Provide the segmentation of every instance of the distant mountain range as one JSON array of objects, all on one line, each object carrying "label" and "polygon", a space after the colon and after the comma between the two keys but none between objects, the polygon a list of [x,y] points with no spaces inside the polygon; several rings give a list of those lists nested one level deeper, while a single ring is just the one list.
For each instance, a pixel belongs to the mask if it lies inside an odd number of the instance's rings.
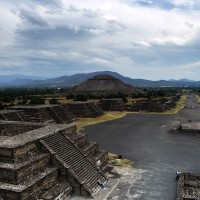
[{"label": "distant mountain range", "polygon": [[100,71],[98,72],[86,73],[76,74],[68,76],[67,75],[59,77],[49,79],[45,79],[42,77],[29,76],[17,74],[15,75],[0,75],[0,86],[3,87],[71,87],[81,83],[82,82],[97,75],[104,74],[110,75],[115,77],[119,79],[124,82],[136,87],[200,87],[200,81],[195,81],[187,79],[173,80],[175,79],[168,80],[164,80],[154,81],[143,79],[134,79],[120,75],[119,73],[108,71]]},{"label": "distant mountain range", "polygon": [[24,80],[26,83],[26,80],[30,82],[30,81],[35,80],[41,80],[46,78],[35,76],[24,75],[18,74],[14,74],[12,75],[0,75],[0,83],[4,83],[4,84],[6,83],[10,84],[21,83],[19,82],[23,83]]}]

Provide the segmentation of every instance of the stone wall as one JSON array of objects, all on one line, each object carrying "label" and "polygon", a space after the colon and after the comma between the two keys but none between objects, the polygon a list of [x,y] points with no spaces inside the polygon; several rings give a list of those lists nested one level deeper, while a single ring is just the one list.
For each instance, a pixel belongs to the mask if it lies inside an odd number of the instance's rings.
[{"label": "stone wall", "polygon": [[177,200],[196,200],[200,199],[200,176],[199,174],[183,173],[182,173],[178,181],[177,190]]},{"label": "stone wall", "polygon": [[7,125],[9,124],[0,124],[0,136],[12,136],[25,133],[26,132],[37,129],[43,126],[39,125],[31,125],[19,124],[12,122],[14,123]]}]

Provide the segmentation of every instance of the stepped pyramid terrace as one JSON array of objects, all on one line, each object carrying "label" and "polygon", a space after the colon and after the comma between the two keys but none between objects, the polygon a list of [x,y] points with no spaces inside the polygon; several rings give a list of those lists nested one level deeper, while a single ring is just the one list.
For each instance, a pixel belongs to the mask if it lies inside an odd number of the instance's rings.
[{"label": "stepped pyramid terrace", "polygon": [[103,100],[99,100],[99,104],[102,109],[102,110],[107,111],[122,111],[126,109],[126,106],[124,102],[122,101],[124,100],[118,99],[101,99]]},{"label": "stepped pyramid terrace", "polygon": [[58,105],[21,105],[19,106],[15,106],[8,108],[10,110],[6,110],[0,111],[0,119],[4,120],[13,121],[26,121],[33,122],[52,123],[70,123],[73,121],[73,117],[71,113],[69,111],[65,111],[65,110],[62,106]]},{"label": "stepped pyramid terrace", "polygon": [[[54,104],[54,106],[23,106],[15,107],[14,110],[5,110],[0,112],[0,117],[4,119],[0,121],[0,197],[6,200],[18,200],[41,199],[45,200],[50,199],[68,199],[70,194],[77,194],[77,195],[94,197],[101,188],[98,182],[105,184],[108,180],[103,172],[108,160],[108,152],[99,150],[97,143],[89,141],[85,133],[81,134],[77,132],[75,123],[68,122],[66,112]],[[25,119],[29,120],[32,122],[22,121]],[[54,122],[58,119],[58,123]],[[14,122],[14,119],[19,120]],[[64,121],[68,123],[63,123]]]},{"label": "stepped pyramid terrace", "polygon": [[115,94],[119,93],[130,94],[134,92],[135,91],[133,87],[112,76],[101,74],[103,75],[99,75],[95,76],[76,86],[69,91],[69,93],[76,95],[79,94],[92,94],[96,95],[101,94],[108,94],[115,93]]},{"label": "stepped pyramid terrace", "polygon": [[79,117],[92,118],[97,117],[103,115],[103,110],[98,106],[91,102],[85,102],[77,101],[73,101],[75,102],[67,103],[66,108],[67,109],[71,112],[74,116]]}]

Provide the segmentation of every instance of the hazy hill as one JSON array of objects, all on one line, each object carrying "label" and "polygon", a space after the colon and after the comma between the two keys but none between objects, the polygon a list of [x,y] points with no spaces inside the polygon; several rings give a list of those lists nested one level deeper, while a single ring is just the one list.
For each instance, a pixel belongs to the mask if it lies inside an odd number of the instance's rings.
[{"label": "hazy hill", "polygon": [[81,83],[88,79],[101,74],[105,74],[113,76],[119,79],[124,82],[136,87],[188,87],[193,86],[200,87],[200,81],[195,81],[186,79],[174,80],[164,80],[154,81],[143,79],[134,79],[120,75],[119,73],[108,71],[99,71],[101,72],[84,73],[76,74],[68,76],[68,75],[63,76],[44,80],[41,79],[45,79],[44,78],[32,76],[20,75],[0,75],[0,86],[15,86],[42,87],[71,87]]},{"label": "hazy hill", "polygon": [[8,83],[19,80],[30,80],[28,81],[32,80],[36,80],[45,79],[42,77],[36,76],[24,75],[18,74],[14,74],[12,75],[0,75],[0,81],[6,83]]}]

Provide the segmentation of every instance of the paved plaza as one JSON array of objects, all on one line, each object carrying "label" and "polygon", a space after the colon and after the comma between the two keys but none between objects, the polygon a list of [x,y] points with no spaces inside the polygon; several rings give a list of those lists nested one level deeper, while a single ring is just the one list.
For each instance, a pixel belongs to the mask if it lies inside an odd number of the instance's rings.
[{"label": "paved plaza", "polygon": [[[200,121],[200,108],[194,109],[183,109],[178,113],[173,115],[161,114],[129,114],[122,118],[115,120],[86,127],[90,139],[98,142],[101,149],[106,149],[116,154],[120,154],[134,162],[134,168],[125,171],[119,183],[108,196],[106,199],[115,199],[158,200],[175,200],[177,184],[175,178],[176,171],[200,173],[200,134],[185,133],[181,133],[173,130],[176,125],[180,122],[195,121]],[[197,107],[194,95],[190,95],[187,99],[187,104]]]}]

